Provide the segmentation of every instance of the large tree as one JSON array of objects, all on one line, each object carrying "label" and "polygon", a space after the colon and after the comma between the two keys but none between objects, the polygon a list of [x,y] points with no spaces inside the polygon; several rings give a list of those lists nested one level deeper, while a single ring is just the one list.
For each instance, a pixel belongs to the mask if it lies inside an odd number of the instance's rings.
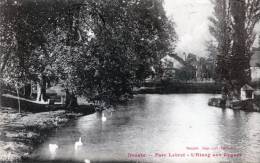
[{"label": "large tree", "polygon": [[[209,29],[212,35],[217,43],[216,48],[218,52],[217,57],[217,63],[216,61],[217,66],[216,70],[218,74],[220,79],[229,80],[230,80],[229,71],[230,64],[229,62],[229,58],[231,51],[231,40],[232,42],[231,35],[231,29],[232,31],[231,24],[231,17],[229,7],[230,9],[229,4],[227,0],[223,0],[217,1],[219,0],[215,0],[211,2],[215,3],[214,4],[214,11],[213,16],[208,19],[212,22],[209,28]],[[213,45],[215,44],[211,44],[211,46]]]},{"label": "large tree", "polygon": [[[78,64],[79,62],[81,66],[76,66],[73,72],[76,75],[72,75],[77,92],[86,96],[93,100],[105,102],[107,104],[114,104],[126,99],[131,96],[133,87],[139,85],[150,73],[151,66],[156,66],[160,63],[160,59],[169,52],[174,49],[174,44],[176,40],[176,34],[173,27],[173,23],[167,18],[163,7],[163,1],[159,0],[153,0],[137,1],[131,0],[127,1],[119,0],[107,0],[105,1],[93,1],[95,7],[88,12],[95,13],[90,16],[95,25],[84,30],[88,33],[92,32],[94,36],[91,40],[85,39],[86,40],[82,47],[84,52],[77,58],[81,61],[73,60]],[[82,6],[80,14],[85,14],[90,15],[86,11],[85,6]],[[84,31],[83,27],[87,28],[83,20],[79,27],[80,31]]]},{"label": "large tree", "polygon": [[[53,1],[49,0],[45,1],[38,1],[26,0],[22,1],[10,0],[8,1],[1,1],[0,7],[1,21],[0,36],[1,34],[1,56],[1,66],[0,73],[2,78],[9,83],[19,83],[23,85],[31,81],[37,82],[39,87],[40,85],[44,91],[45,87],[42,80],[44,80],[46,75],[52,75],[60,76],[60,71],[54,68],[57,64],[57,58],[64,56],[62,53],[62,49],[66,49],[68,45],[72,45],[73,41],[77,39],[78,34],[75,34],[75,18],[80,10],[76,7],[73,6],[81,1],[70,0],[70,1],[57,0]],[[53,42],[58,35],[59,42]]]},{"label": "large tree", "polygon": [[[79,95],[83,95],[89,99],[111,105],[126,99],[131,95],[133,87],[138,85],[147,77],[152,66],[156,67],[159,63],[161,58],[175,48],[176,36],[172,21],[168,20],[165,13],[162,0],[73,0],[65,1],[61,0],[33,1],[4,1],[1,5],[2,8],[8,8],[2,12],[5,24],[10,24],[12,37],[9,38],[15,43],[8,45],[14,53],[1,53],[3,60],[7,60],[7,64],[16,64],[17,67],[11,66],[10,71],[7,66],[2,66],[4,71],[7,76],[11,72],[17,71],[22,82],[30,80],[37,81],[35,74],[43,74],[50,70],[62,83]],[[5,28],[1,31],[1,35],[5,33],[7,28]],[[7,57],[9,54],[13,54],[13,58]],[[8,14],[11,10],[12,15]],[[9,45],[15,46],[15,49]],[[12,79],[16,77],[11,76]]]},{"label": "large tree", "polygon": [[[0,33],[1,39],[1,67],[0,72],[1,78],[8,82],[25,84],[27,82],[32,80],[37,81],[37,74],[41,74],[45,69],[46,65],[50,64],[51,60],[51,52],[47,50],[48,45],[47,38],[48,33],[50,32],[58,26],[62,27],[68,22],[66,19],[66,9],[68,5],[66,2],[60,1],[50,1],[47,3],[44,1],[20,1],[11,0],[7,1],[1,1],[0,5],[1,23]],[[41,53],[35,53],[35,49],[40,49]]]},{"label": "large tree", "polygon": [[214,0],[213,2],[215,6],[214,11],[214,16],[210,18],[211,23],[210,31],[214,37],[217,42],[218,55],[217,56],[217,69],[220,79],[224,79],[230,85],[232,90],[235,90],[238,94],[238,89],[243,85],[250,82],[250,67],[249,63],[252,53],[252,46],[254,42],[255,38],[254,28],[256,24],[260,19],[260,0]]}]

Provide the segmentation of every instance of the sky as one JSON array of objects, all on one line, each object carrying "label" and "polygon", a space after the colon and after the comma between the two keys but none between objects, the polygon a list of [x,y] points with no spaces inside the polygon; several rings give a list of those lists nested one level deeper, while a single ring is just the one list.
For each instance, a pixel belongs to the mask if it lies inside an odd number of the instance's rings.
[{"label": "sky", "polygon": [[167,16],[173,19],[176,25],[175,29],[178,35],[178,41],[176,51],[180,56],[184,52],[189,53],[193,53],[199,56],[207,56],[206,45],[205,47],[206,42],[212,39],[208,29],[209,23],[208,17],[212,15],[213,11],[213,4],[208,0],[165,0],[165,8]]}]

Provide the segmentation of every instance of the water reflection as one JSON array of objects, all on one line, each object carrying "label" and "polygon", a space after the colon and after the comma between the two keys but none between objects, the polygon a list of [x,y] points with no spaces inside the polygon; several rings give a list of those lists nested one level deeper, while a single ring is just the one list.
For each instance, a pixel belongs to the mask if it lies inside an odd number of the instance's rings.
[{"label": "water reflection", "polygon": [[[182,161],[213,162],[226,161],[231,160],[241,162],[249,161],[250,162],[260,162],[260,113],[248,113],[241,111],[235,111],[228,109],[221,109],[207,106],[207,100],[214,95],[198,94],[179,94],[177,95],[139,95],[127,105],[123,106],[118,106],[117,111],[111,112],[97,113],[93,115],[83,117],[71,124],[67,127],[59,130],[51,136],[49,140],[38,149],[33,155],[37,159],[41,159],[45,160],[50,158],[49,152],[45,151],[47,145],[51,142],[57,142],[59,145],[59,150],[55,156],[56,159],[75,160],[84,161],[84,159],[97,161],[108,160],[116,161],[121,160],[130,161],[136,158],[128,158],[128,153],[144,153],[148,155],[143,161],[163,162]],[[205,153],[238,153],[243,156],[237,158],[223,157],[208,158],[202,157],[197,157],[175,158],[169,157],[163,158],[154,156],[155,153],[192,153],[190,152]],[[74,143],[79,140],[80,136],[82,139],[82,149],[75,154],[74,149]],[[204,147],[205,149],[201,149],[194,151],[187,150],[187,147]],[[106,121],[102,121],[102,117],[106,117]],[[215,150],[218,148],[224,148],[224,150]],[[210,149],[205,150],[208,146]]]}]

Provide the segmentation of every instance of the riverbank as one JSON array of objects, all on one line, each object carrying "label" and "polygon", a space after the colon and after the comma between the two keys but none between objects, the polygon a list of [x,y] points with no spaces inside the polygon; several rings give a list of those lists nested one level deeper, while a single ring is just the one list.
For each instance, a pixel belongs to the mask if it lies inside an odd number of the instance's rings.
[{"label": "riverbank", "polygon": [[209,98],[208,104],[209,106],[213,106],[221,108],[229,108],[235,110],[242,110],[250,112],[260,112],[260,103],[259,101],[254,99],[252,100],[243,100],[245,101],[237,100],[226,100],[226,102],[221,98],[211,98],[210,100]]},{"label": "riverbank", "polygon": [[[219,82],[211,81],[148,81],[150,82],[145,82],[141,88],[136,88],[135,92],[133,93],[140,94],[162,94],[181,93],[202,93],[219,94],[221,93],[221,89],[223,85]],[[250,84],[253,88],[260,89],[260,81],[252,81]]]},{"label": "riverbank", "polygon": [[75,119],[83,115],[82,113],[71,112],[64,110],[50,111],[46,112],[34,113],[27,112],[17,113],[17,110],[7,107],[2,107],[0,110],[0,162],[9,162],[20,161],[27,158],[32,151],[36,147],[43,142],[47,138],[49,131],[50,133],[53,129],[61,127],[67,124],[71,120]]},{"label": "riverbank", "polygon": [[223,100],[221,97],[217,98],[210,98],[207,105],[212,106],[223,108],[229,108],[235,110],[242,110],[250,112],[260,112],[260,90],[258,89],[253,92],[254,96],[253,97],[255,98],[251,99],[244,100],[236,99],[232,99]]},{"label": "riverbank", "polygon": [[148,82],[144,84],[144,87],[142,87],[136,90],[135,93],[138,94],[161,94],[180,93],[206,93],[217,94],[221,92],[221,85],[220,83],[210,82],[187,82],[169,81],[166,81],[162,82]]}]

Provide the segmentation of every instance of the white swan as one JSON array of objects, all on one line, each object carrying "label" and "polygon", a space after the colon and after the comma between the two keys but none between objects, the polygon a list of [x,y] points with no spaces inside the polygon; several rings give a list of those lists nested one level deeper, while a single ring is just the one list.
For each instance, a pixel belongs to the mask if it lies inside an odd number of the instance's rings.
[{"label": "white swan", "polygon": [[86,160],[85,158],[84,163],[91,163],[91,161],[87,159]]},{"label": "white swan", "polygon": [[58,145],[56,144],[49,144],[49,150],[52,154],[56,153],[57,148],[58,150]]},{"label": "white swan", "polygon": [[104,123],[107,119],[104,114],[103,112],[102,114],[102,118],[101,119]]},{"label": "white swan", "polygon": [[83,144],[81,140],[81,136],[79,139],[79,141],[75,142],[74,147],[75,150],[78,150]]}]

